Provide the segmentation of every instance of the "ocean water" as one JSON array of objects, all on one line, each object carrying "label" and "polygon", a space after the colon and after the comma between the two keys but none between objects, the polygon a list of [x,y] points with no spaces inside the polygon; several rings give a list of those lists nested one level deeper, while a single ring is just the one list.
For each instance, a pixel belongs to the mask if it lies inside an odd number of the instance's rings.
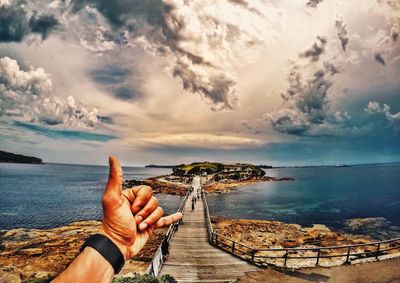
[{"label": "ocean water", "polygon": [[[0,163],[0,229],[8,229],[20,227],[29,228],[47,228],[65,225],[73,221],[86,220],[102,219],[102,210],[101,201],[108,175],[108,166],[91,166],[56,164],[35,165],[23,164],[8,164]],[[144,179],[148,177],[171,173],[170,169],[128,167],[124,168],[124,179]],[[182,198],[178,196],[159,195],[160,204],[164,209],[165,213],[171,213],[177,210]]]},{"label": "ocean water", "polygon": [[223,195],[209,195],[208,200],[211,214],[235,218],[252,219],[269,219],[299,224],[305,226],[311,226],[316,223],[325,225],[331,228],[351,232],[346,224],[346,220],[354,218],[381,217],[387,220],[376,223],[377,227],[368,227],[371,229],[378,228],[390,230],[395,234],[400,234],[400,165],[391,165],[361,166],[350,167],[300,168],[265,169],[267,175],[281,177],[294,177],[296,181],[269,182],[253,185]]},{"label": "ocean water", "polygon": [[[269,182],[252,185],[221,195],[211,194],[207,197],[211,214],[235,218],[252,219],[270,219],[308,226],[317,223],[326,225],[331,228],[347,231],[346,220],[354,218],[381,217],[387,220],[371,230],[399,233],[400,229],[400,165],[386,165],[384,166],[369,166],[326,168],[287,168],[266,170],[267,175],[281,177],[294,177],[296,181]],[[101,200],[108,174],[108,168],[104,166],[94,166],[51,164],[42,165],[0,164],[0,229],[9,229],[18,227],[33,228],[46,228],[64,225],[74,221],[82,220],[101,219],[102,213]],[[127,167],[124,171],[124,178],[144,179],[148,177],[171,173],[170,169]],[[183,197],[166,195],[157,195],[166,213],[175,212]],[[384,233],[383,238],[388,237]]]}]

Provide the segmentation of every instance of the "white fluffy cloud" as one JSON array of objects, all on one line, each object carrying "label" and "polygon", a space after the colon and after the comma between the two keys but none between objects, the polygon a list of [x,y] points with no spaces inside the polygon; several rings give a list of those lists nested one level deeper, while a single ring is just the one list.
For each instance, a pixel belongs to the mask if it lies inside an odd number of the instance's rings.
[{"label": "white fluffy cloud", "polygon": [[52,81],[50,75],[45,72],[42,68],[36,68],[31,67],[27,70],[21,69],[17,61],[7,57],[0,58],[0,116],[4,115],[18,117],[27,121],[36,122],[47,125],[62,125],[68,127],[94,127],[99,121],[97,117],[97,109],[86,105],[70,96],[66,98],[52,96]]},{"label": "white fluffy cloud", "polygon": [[383,104],[381,107],[381,104],[375,101],[369,101],[368,105],[366,106],[364,110],[369,114],[374,114],[379,113],[384,114],[385,118],[390,122],[391,122],[395,123],[400,122],[400,112],[398,112],[393,114],[392,115],[390,106],[387,104]]}]

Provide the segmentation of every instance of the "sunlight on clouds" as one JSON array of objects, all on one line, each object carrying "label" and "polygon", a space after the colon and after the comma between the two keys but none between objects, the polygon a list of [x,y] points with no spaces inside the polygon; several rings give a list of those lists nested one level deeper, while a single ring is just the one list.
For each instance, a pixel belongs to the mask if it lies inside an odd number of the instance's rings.
[{"label": "sunlight on clouds", "polygon": [[155,136],[151,137],[147,137],[136,139],[131,140],[132,143],[141,145],[148,148],[154,146],[170,147],[193,148],[206,148],[231,149],[249,147],[254,147],[262,145],[263,143],[261,140],[244,137],[231,136],[227,135],[205,134],[196,133],[194,134],[168,134]]}]

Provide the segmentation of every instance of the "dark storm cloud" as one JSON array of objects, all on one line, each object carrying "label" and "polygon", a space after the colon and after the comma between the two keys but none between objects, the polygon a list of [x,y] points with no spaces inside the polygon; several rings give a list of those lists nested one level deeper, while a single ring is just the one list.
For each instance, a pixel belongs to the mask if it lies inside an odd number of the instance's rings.
[{"label": "dark storm cloud", "polygon": [[318,61],[320,57],[325,51],[326,43],[327,43],[327,39],[321,36],[317,36],[317,41],[313,43],[313,44],[310,48],[306,50],[302,53],[301,52],[300,57],[309,58],[310,58],[311,61]]},{"label": "dark storm cloud", "polygon": [[38,15],[36,11],[32,16],[29,21],[29,25],[33,33],[37,33],[41,35],[41,37],[43,40],[47,38],[52,31],[59,25],[59,21],[56,19],[54,15],[46,15],[48,14]]},{"label": "dark storm cloud", "polygon": [[159,0],[151,0],[147,1],[139,0],[119,0],[110,2],[109,0],[82,0],[80,1],[74,1],[73,6],[73,11],[76,12],[80,10],[87,5],[90,5],[94,7],[110,21],[114,25],[118,27],[127,26],[133,30],[143,26],[146,23],[153,25],[160,25],[163,20],[163,10],[165,9],[165,5]]},{"label": "dark storm cloud", "polygon": [[300,135],[309,129],[314,125],[319,125],[326,122],[327,98],[327,93],[332,84],[326,77],[327,70],[321,69],[314,73],[313,77],[307,81],[303,81],[300,73],[295,70],[291,72],[288,78],[289,86],[288,90],[281,95],[283,99],[293,107],[281,110],[277,112],[270,117],[272,127],[279,132],[296,135]]},{"label": "dark storm cloud", "polygon": [[386,63],[381,53],[376,53],[374,57],[375,61],[376,61],[382,65],[385,66],[386,64]]},{"label": "dark storm cloud", "polygon": [[46,39],[51,32],[55,27],[59,25],[58,20],[52,15],[39,15],[36,11],[29,19],[28,14],[23,5],[21,1],[17,1],[9,5],[4,5],[0,7],[0,42],[21,42],[25,37],[31,33],[41,34],[42,39]]},{"label": "dark storm cloud", "polygon": [[335,25],[337,29],[337,34],[341,43],[341,44],[343,51],[346,51],[347,45],[349,41],[346,24],[344,23],[343,19],[337,19],[335,23]]},{"label": "dark storm cloud", "polygon": [[316,8],[319,4],[323,2],[325,0],[310,0],[305,4],[309,7]]},{"label": "dark storm cloud", "polygon": [[[193,5],[181,2],[154,0],[149,1],[135,0],[117,0],[112,2],[104,0],[85,0],[73,2],[73,11],[78,14],[87,6],[95,8],[109,21],[113,28],[114,32],[128,32],[133,41],[139,38],[143,41],[138,46],[143,46],[148,52],[158,56],[164,56],[170,59],[172,75],[180,79],[184,89],[190,92],[199,94],[213,103],[213,109],[233,109],[237,104],[236,89],[237,81],[236,74],[228,61],[221,62],[219,58],[229,57],[236,54],[245,46],[264,45],[259,34],[254,34],[254,29],[241,24],[235,25],[220,18],[201,13],[202,5]],[[227,9],[235,9],[239,6],[246,16],[250,14],[255,17],[264,18],[264,14],[254,8],[250,1],[244,0],[232,0],[224,4]],[[206,29],[215,28],[215,25],[219,26],[229,34],[229,37],[220,32],[206,33]],[[204,34],[204,37],[200,37],[195,34],[188,36],[196,28],[199,34]],[[222,42],[217,47],[214,42]],[[210,55],[217,52],[217,56]],[[223,45],[227,48],[218,48]],[[188,12],[185,7],[189,7]]]},{"label": "dark storm cloud", "polygon": [[0,7],[0,42],[18,42],[22,41],[25,36],[30,33],[30,27],[29,25],[26,11],[16,4],[6,6],[6,5]]}]

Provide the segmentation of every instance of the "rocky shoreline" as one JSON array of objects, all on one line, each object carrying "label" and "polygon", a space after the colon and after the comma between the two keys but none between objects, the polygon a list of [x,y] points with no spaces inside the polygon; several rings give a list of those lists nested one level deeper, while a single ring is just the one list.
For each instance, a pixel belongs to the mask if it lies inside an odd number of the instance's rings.
[{"label": "rocky shoreline", "polygon": [[[173,175],[164,175],[166,176],[161,176],[149,178],[142,181],[137,180],[133,179],[124,181],[124,187],[127,188],[140,185],[147,185],[152,187],[154,193],[157,194],[159,193],[164,194],[177,195],[184,196],[190,187],[191,179],[190,177],[177,177]],[[293,178],[286,177],[282,178],[266,176],[260,177],[254,177],[246,179],[240,180],[228,179],[224,179],[217,181],[209,181],[204,185],[204,189],[206,193],[215,193],[217,194],[226,193],[244,186],[265,182],[280,181],[293,181]]]},{"label": "rocky shoreline", "polygon": [[[7,280],[14,282],[28,281],[32,279],[55,277],[77,256],[80,247],[87,237],[98,232],[101,225],[101,221],[80,221],[61,227],[46,229],[26,229],[20,228],[0,231],[0,282]],[[215,232],[221,235],[255,248],[310,248],[370,243],[375,241],[371,237],[334,231],[323,225],[316,224],[312,227],[303,227],[297,224],[292,224],[278,221],[266,220],[231,219],[220,217],[212,217],[212,224]],[[127,261],[120,275],[125,275],[133,271],[142,273],[146,270],[165,234],[166,229],[155,231],[153,238],[134,259]],[[352,227],[359,229],[364,225],[375,227],[384,221],[382,219],[364,218],[348,220]],[[339,265],[343,263],[339,258],[320,263],[326,266]],[[400,248],[390,252],[389,254],[400,253]],[[278,266],[282,263],[277,260],[274,264]],[[359,251],[370,249],[372,247],[365,247]],[[312,265],[316,259],[309,259]],[[308,261],[302,261],[304,265]],[[295,268],[300,266],[290,266]]]},{"label": "rocky shoreline", "polygon": [[[7,277],[11,282],[18,282],[32,279],[54,277],[66,268],[66,267],[76,256],[85,239],[99,231],[101,225],[101,221],[82,221],[72,223],[66,226],[48,229],[25,229],[21,228],[4,231],[0,231],[0,282],[4,282]],[[120,274],[120,276],[133,271],[144,272],[147,268],[162,240],[166,232],[166,228],[155,231],[152,239],[134,259],[127,261]]]},{"label": "rocky shoreline", "polygon": [[[370,236],[346,233],[339,231],[334,231],[323,225],[314,223],[313,227],[303,227],[297,224],[284,223],[279,221],[265,220],[231,219],[220,217],[211,217],[212,224],[215,232],[223,236],[257,249],[276,248],[311,248],[360,244],[366,244],[378,241]],[[337,257],[339,258],[324,259],[320,261],[320,266],[333,266],[343,264],[345,258]],[[310,259],[290,263],[292,268],[315,265],[315,259]],[[357,252],[375,252],[376,247],[368,246],[356,248]],[[361,223],[371,223],[375,219],[366,218],[364,219],[355,219],[349,221],[362,225]],[[342,250],[332,250],[328,249],[323,252],[324,255],[331,255],[340,252],[341,254],[346,253],[346,249]],[[295,253],[305,256],[315,256],[315,252],[303,251],[299,251]],[[269,264],[273,264],[279,266],[283,264],[282,260],[266,260]],[[388,252],[389,255],[400,255],[400,247]],[[274,253],[270,252],[263,255],[282,256],[282,254]],[[380,248],[388,248],[391,244],[382,244]]]},{"label": "rocky shoreline", "polygon": [[262,176],[264,177],[256,177],[244,180],[228,180],[224,181],[224,180],[216,182],[211,182],[205,185],[204,189],[206,193],[217,193],[215,194],[227,193],[233,190],[235,190],[248,185],[256,184],[264,182],[281,181],[293,181],[296,179],[287,177],[282,178],[266,176]]}]

